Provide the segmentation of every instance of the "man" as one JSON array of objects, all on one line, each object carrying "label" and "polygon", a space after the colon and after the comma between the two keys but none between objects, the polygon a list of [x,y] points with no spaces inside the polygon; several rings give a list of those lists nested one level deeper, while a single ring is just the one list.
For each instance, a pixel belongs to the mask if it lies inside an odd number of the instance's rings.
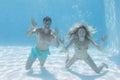
[{"label": "man", "polygon": [[50,26],[52,22],[51,18],[47,16],[45,18],[44,16],[43,23],[44,24],[43,28],[37,28],[36,25],[37,25],[35,21],[32,19],[31,18],[32,28],[27,32],[27,36],[31,36],[32,34],[36,34],[36,40],[37,38],[36,46],[31,49],[31,52],[27,60],[26,65],[26,70],[31,69],[33,63],[35,62],[36,58],[38,58],[40,62],[40,66],[43,67],[45,62],[47,58],[50,53],[49,51],[49,47],[53,39],[55,41],[56,45],[57,48],[59,46],[59,42],[57,32],[55,30],[51,30],[50,27]]}]

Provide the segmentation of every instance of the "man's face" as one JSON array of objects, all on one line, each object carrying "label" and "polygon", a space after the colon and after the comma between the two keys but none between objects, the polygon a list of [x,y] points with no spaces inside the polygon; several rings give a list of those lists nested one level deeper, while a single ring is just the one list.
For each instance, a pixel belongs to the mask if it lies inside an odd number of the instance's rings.
[{"label": "man's face", "polygon": [[43,27],[49,28],[51,24],[51,21],[49,20],[44,20],[44,22],[43,22],[45,26]]}]

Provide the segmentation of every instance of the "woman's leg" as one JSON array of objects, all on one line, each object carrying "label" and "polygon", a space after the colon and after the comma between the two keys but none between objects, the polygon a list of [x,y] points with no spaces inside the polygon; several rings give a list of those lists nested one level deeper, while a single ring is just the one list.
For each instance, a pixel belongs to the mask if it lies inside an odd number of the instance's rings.
[{"label": "woman's leg", "polygon": [[92,60],[90,56],[89,55],[87,59],[85,59],[85,61],[96,73],[100,73],[100,72],[103,68],[104,67],[106,66],[104,64],[99,67],[97,67],[93,60]]},{"label": "woman's leg", "polygon": [[77,59],[75,55],[73,55],[73,57],[67,62],[65,66],[67,67],[65,68],[69,68]]},{"label": "woman's leg", "polygon": [[85,62],[97,73],[99,73],[103,67],[98,68],[90,56],[89,55],[87,59],[85,59]]}]

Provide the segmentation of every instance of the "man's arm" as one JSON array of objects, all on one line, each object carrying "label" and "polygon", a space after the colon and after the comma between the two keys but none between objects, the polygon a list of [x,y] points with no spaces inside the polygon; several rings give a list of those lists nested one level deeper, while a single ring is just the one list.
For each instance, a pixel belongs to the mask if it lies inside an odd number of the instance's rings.
[{"label": "man's arm", "polygon": [[58,46],[59,48],[59,40],[57,36],[54,36],[54,40],[57,48]]},{"label": "man's arm", "polygon": [[37,24],[33,18],[31,18],[31,22],[32,26],[30,30],[27,31],[26,35],[29,37],[30,36],[37,31],[37,27],[36,29]]},{"label": "man's arm", "polygon": [[53,39],[55,43],[56,47],[60,46],[59,45],[59,40],[58,35],[54,32],[56,31],[52,31],[51,34],[53,37]]},{"label": "man's arm", "polygon": [[28,30],[26,34],[27,36],[28,37],[35,33],[37,30],[37,28],[30,28],[32,29]]}]

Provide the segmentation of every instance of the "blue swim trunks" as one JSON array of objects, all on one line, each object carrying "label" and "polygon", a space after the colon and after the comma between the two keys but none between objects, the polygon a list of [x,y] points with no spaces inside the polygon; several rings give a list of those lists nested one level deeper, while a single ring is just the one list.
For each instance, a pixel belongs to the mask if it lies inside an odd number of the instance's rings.
[{"label": "blue swim trunks", "polygon": [[45,60],[48,56],[49,55],[50,55],[49,49],[45,50],[40,50],[36,47],[33,47],[31,50],[31,52],[29,56],[30,59],[36,59],[37,58],[41,60]]}]

